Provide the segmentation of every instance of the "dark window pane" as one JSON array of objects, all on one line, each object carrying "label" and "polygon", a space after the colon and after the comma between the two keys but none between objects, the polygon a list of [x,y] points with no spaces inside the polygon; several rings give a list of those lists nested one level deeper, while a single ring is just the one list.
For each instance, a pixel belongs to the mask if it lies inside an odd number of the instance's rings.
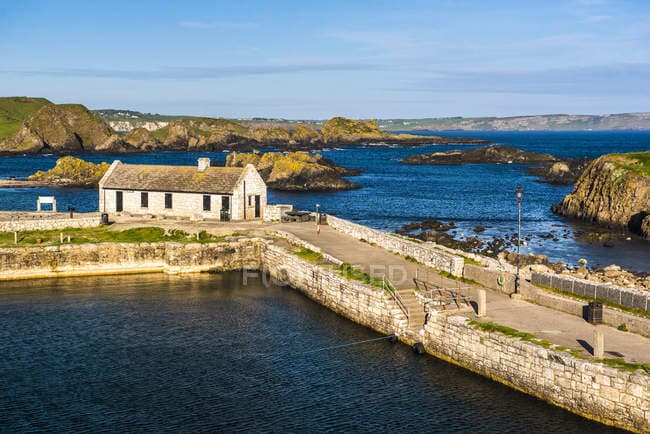
[{"label": "dark window pane", "polygon": [[203,198],[203,210],[206,211],[210,211],[211,209],[211,196],[207,195],[204,195]]},{"label": "dark window pane", "polygon": [[172,194],[170,193],[165,193],[165,208],[168,209],[172,209]]},{"label": "dark window pane", "polygon": [[230,209],[230,197],[228,196],[222,196],[222,210],[227,211],[231,210]]},{"label": "dark window pane", "polygon": [[141,192],[141,207],[144,208],[148,208],[148,193],[146,192]]}]

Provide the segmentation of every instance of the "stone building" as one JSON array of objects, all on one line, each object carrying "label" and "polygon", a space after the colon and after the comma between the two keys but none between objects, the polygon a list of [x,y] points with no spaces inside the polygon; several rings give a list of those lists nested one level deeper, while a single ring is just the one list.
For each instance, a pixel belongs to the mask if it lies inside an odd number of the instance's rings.
[{"label": "stone building", "polygon": [[199,158],[197,166],[136,165],[125,164],[118,160],[114,161],[109,169],[99,182],[99,211],[107,213],[128,213],[134,215],[148,215],[174,217],[187,217],[195,219],[240,220],[262,219],[268,199],[266,185],[254,166],[248,165],[242,168],[210,167],[210,158]]}]

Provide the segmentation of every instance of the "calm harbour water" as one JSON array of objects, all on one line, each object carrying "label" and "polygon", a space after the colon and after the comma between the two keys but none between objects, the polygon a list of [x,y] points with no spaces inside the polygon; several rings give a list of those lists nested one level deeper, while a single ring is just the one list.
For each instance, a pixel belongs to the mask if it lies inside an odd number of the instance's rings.
[{"label": "calm harbour water", "polygon": [[[270,203],[291,203],[301,209],[313,210],[318,202],[324,211],[381,229],[393,231],[408,223],[432,216],[444,220],[452,220],[458,225],[458,234],[473,235],[472,228],[479,225],[487,228],[480,236],[485,239],[516,233],[516,201],[514,192],[517,184],[522,184],[524,192],[522,235],[534,237],[523,252],[547,254],[551,259],[574,264],[581,258],[588,258],[590,265],[607,265],[613,262],[636,271],[650,271],[650,243],[633,236],[628,242],[626,234],[613,240],[614,248],[608,247],[590,232],[608,232],[603,229],[573,222],[551,213],[550,208],[572,190],[570,186],[559,187],[536,182],[536,177],[528,176],[521,165],[476,164],[460,166],[408,166],[399,164],[399,160],[409,155],[467,147],[431,145],[422,147],[361,147],[325,150],[323,154],[343,166],[360,168],[364,172],[351,180],[364,187],[358,190],[333,193],[305,193],[269,192]],[[562,157],[596,157],[605,153],[650,150],[650,132],[586,132],[460,132],[430,133],[451,136],[478,137],[536,152],[546,152]],[[35,189],[0,189],[0,209],[34,209],[37,195],[55,195],[61,209],[73,206],[82,211],[97,210],[97,191],[40,188]],[[125,162],[194,165],[198,156],[208,156],[219,162],[225,161],[226,153],[181,153],[159,152],[139,155],[85,155],[81,157],[97,162],[119,159]],[[46,170],[54,166],[57,156],[0,157],[0,177],[25,177],[37,170]],[[559,241],[543,240],[541,235],[554,234]]]},{"label": "calm harbour water", "polygon": [[169,276],[149,275],[59,279],[2,283],[0,287],[0,432],[269,432],[472,432],[507,433],[540,432],[553,433],[616,432],[432,357],[415,355],[407,346],[381,341],[313,353],[317,349],[381,337],[372,331],[352,323],[287,287],[263,286],[257,278],[243,285],[240,272],[220,275]]}]

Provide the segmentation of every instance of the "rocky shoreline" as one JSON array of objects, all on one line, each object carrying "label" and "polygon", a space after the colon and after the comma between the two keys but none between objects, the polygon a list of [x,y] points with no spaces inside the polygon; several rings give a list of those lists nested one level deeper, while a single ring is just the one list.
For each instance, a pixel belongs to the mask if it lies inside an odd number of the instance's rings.
[{"label": "rocky shoreline", "polygon": [[573,191],[563,199],[561,203],[553,205],[552,211],[563,216],[574,218],[608,227],[623,228],[650,240],[650,151],[625,154],[610,154],[599,157],[588,166],[576,183]]},{"label": "rocky shoreline", "polygon": [[[507,263],[513,266],[519,265],[535,272],[548,272],[567,275],[601,283],[611,283],[619,286],[637,288],[650,291],[650,272],[635,272],[623,269],[615,264],[604,266],[589,267],[586,259],[579,260],[580,265],[575,267],[569,266],[562,262],[551,262],[546,255],[536,254],[517,254],[514,250],[517,244],[517,234],[507,235],[500,237],[493,237],[489,240],[482,240],[476,235],[458,234],[457,228],[454,222],[444,222],[432,217],[418,222],[405,225],[394,232],[400,235],[428,242],[433,242],[449,248],[496,259]],[[557,233],[550,233],[540,238],[556,241],[564,235]],[[534,239],[530,236],[522,237],[522,246],[526,246]],[[471,230],[477,235],[486,229],[481,226],[476,226]]]}]

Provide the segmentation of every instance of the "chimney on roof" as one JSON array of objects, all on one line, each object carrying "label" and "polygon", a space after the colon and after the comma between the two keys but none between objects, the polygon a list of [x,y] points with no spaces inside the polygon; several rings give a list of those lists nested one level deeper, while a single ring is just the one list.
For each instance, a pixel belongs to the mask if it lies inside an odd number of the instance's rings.
[{"label": "chimney on roof", "polygon": [[203,172],[210,167],[210,158],[198,158],[198,172]]}]

